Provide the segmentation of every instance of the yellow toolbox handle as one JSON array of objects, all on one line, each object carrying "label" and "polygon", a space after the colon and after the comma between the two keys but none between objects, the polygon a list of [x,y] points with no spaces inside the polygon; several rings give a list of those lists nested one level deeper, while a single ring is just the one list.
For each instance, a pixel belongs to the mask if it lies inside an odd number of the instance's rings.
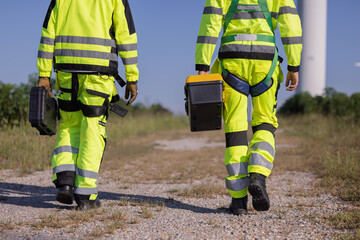
[{"label": "yellow toolbox handle", "polygon": [[216,81],[223,81],[223,79],[221,75],[216,73],[217,74],[210,74],[198,75],[194,75],[188,76],[188,78],[186,80],[186,84],[188,83],[199,82]]}]

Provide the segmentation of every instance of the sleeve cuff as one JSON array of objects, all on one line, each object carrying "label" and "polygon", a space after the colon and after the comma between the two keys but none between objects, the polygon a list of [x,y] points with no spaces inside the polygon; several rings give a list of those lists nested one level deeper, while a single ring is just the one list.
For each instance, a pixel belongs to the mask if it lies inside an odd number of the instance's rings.
[{"label": "sleeve cuff", "polygon": [[39,72],[39,77],[47,77],[51,78],[51,76],[52,72]]},{"label": "sleeve cuff", "polygon": [[299,72],[300,68],[300,64],[299,66],[292,66],[288,65],[288,71],[293,72]]},{"label": "sleeve cuff", "polygon": [[200,64],[196,64],[196,69],[194,70],[199,71],[204,71],[208,72],[210,70],[210,66],[208,65]]}]

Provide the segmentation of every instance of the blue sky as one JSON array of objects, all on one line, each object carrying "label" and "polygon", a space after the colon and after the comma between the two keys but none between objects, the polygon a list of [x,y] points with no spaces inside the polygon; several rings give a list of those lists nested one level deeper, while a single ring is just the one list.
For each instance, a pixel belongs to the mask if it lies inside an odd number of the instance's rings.
[{"label": "blue sky", "polygon": [[[183,88],[186,77],[195,74],[194,61],[195,44],[205,0],[185,0],[181,1],[157,0],[153,1],[137,0],[129,0],[133,15],[138,36],[139,64],[140,76],[138,100],[146,104],[159,103],[177,113],[184,113],[184,99]],[[50,0],[39,0],[33,1],[22,0],[18,1],[2,1],[0,12],[0,29],[1,33],[0,42],[0,81],[6,83],[25,83],[29,74],[36,72],[36,60],[42,25]],[[355,92],[360,92],[360,68],[354,65],[360,61],[360,30],[358,26],[360,22],[360,0],[355,0],[328,0],[327,82],[327,86],[350,95]],[[294,93],[285,92],[283,84],[279,94],[279,106]],[[120,75],[124,76],[124,70],[121,65],[119,69]],[[282,69],[286,75],[286,63],[282,63]],[[286,56],[279,45],[281,56]],[[119,92],[123,98],[124,93],[122,88]]]}]

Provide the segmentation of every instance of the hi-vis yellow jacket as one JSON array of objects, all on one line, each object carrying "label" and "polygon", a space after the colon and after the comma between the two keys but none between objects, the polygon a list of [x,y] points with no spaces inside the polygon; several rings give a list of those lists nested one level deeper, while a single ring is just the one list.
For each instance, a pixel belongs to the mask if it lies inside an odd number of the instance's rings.
[{"label": "hi-vis yellow jacket", "polygon": [[[301,23],[293,0],[266,0],[269,11],[271,13],[273,29],[270,28],[263,13],[258,11],[251,11],[252,7],[254,10],[259,4],[259,0],[239,0],[239,5],[223,36],[223,41],[225,36],[237,35],[232,42],[227,41],[222,43],[219,50],[219,58],[223,63],[225,68],[231,72],[239,71],[238,68],[243,67],[242,71],[248,71],[249,65],[243,63],[247,61],[255,61],[266,67],[263,67],[264,71],[269,70],[275,53],[275,44],[267,41],[255,40],[256,35],[274,36],[273,32],[279,25],[279,29],[287,58],[288,64],[288,71],[299,72],[302,47],[302,32]],[[232,1],[230,0],[206,0],[205,8],[203,14],[196,47],[196,71],[209,71],[210,67],[211,58],[215,49],[219,34],[224,24],[225,19]]]},{"label": "hi-vis yellow jacket", "polygon": [[43,25],[41,40],[39,48],[37,65],[40,77],[50,77],[53,63],[55,69],[66,72],[91,73],[98,72],[104,74],[117,74],[118,70],[118,54],[119,54],[125,67],[127,81],[137,81],[139,76],[137,65],[137,37],[133,20],[129,5],[127,0],[52,0],[45,18]]}]

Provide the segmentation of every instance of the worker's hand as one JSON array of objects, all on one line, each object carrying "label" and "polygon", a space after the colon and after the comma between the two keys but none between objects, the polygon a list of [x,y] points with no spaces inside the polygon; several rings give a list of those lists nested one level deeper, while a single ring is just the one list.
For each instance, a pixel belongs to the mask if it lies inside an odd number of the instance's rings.
[{"label": "worker's hand", "polygon": [[209,73],[205,71],[204,71],[200,71],[199,70],[198,75],[204,75]]},{"label": "worker's hand", "polygon": [[130,94],[130,98],[127,102],[127,105],[129,105],[135,100],[138,93],[137,82],[137,81],[135,82],[127,82],[125,92],[125,99],[128,99]]},{"label": "worker's hand", "polygon": [[299,76],[298,72],[293,72],[289,71],[287,75],[286,83],[285,86],[287,91],[292,91],[296,89],[298,85],[299,80]]},{"label": "worker's hand", "polygon": [[47,77],[40,77],[38,83],[38,87],[45,87],[45,89],[47,89],[49,93],[50,96],[52,96],[51,86],[50,83],[50,79]]}]

